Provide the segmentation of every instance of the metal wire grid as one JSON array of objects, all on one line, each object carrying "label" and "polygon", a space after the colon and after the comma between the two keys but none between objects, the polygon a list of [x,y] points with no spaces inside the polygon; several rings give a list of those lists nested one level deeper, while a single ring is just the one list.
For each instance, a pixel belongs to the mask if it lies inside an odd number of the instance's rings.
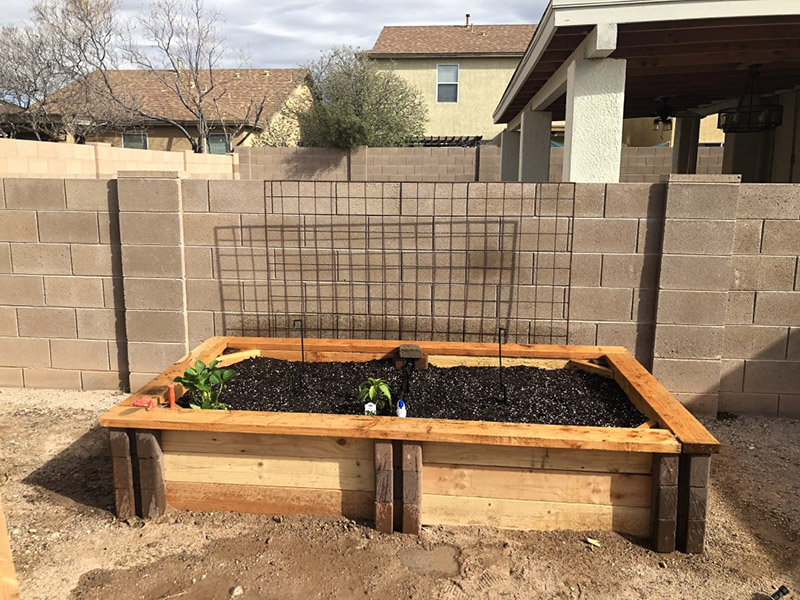
[{"label": "metal wire grid", "polygon": [[292,337],[292,322],[300,317],[309,337],[471,341],[495,342],[499,327],[507,329],[510,342],[559,344],[568,342],[575,184],[340,182],[266,181],[266,215],[242,215],[242,227],[216,227],[215,267],[221,295],[217,334]]}]

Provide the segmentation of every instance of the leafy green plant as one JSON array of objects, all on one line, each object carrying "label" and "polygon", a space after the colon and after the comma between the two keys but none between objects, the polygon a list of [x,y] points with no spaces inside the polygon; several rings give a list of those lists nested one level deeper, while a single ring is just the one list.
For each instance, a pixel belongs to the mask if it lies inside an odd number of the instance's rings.
[{"label": "leafy green plant", "polygon": [[379,409],[382,409],[388,405],[388,409],[392,409],[392,402],[390,389],[386,381],[379,378],[369,378],[359,385],[358,392],[358,398],[360,402],[374,402]]},{"label": "leafy green plant", "polygon": [[232,369],[222,369],[217,367],[219,360],[215,360],[207,365],[201,361],[196,361],[193,367],[187,368],[184,373],[183,377],[176,377],[174,381],[183,385],[183,387],[192,393],[194,400],[199,402],[190,402],[190,408],[197,409],[228,410],[230,406],[218,400],[226,383],[235,377],[237,373]]}]

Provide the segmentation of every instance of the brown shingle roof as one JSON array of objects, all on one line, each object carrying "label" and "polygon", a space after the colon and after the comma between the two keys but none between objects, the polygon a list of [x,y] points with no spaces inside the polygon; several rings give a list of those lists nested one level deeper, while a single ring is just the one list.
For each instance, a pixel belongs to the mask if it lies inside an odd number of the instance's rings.
[{"label": "brown shingle roof", "polygon": [[373,56],[434,55],[523,55],[536,28],[534,24],[517,25],[425,26],[387,26],[383,28],[373,48],[367,52]]},{"label": "brown shingle roof", "polygon": [[[266,96],[266,100],[261,123],[268,121],[272,115],[279,111],[291,92],[304,82],[306,69],[214,69],[212,74],[218,87],[216,91],[206,97],[208,119],[240,121],[247,117],[247,111],[251,101],[258,103]],[[129,97],[145,112],[178,121],[194,121],[195,117],[183,105],[175,92],[168,89],[153,72],[142,70],[120,70],[108,72],[111,87]],[[212,77],[205,71],[200,74],[201,86]],[[212,98],[217,98],[218,113],[212,102]],[[174,72],[162,71],[168,77],[174,77]],[[190,96],[192,88],[187,87]]]}]

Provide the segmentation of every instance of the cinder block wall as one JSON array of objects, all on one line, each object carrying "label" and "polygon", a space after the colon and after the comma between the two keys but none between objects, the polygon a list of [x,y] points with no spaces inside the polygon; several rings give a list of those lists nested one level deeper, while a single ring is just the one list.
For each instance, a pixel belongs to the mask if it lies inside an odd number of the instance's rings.
[{"label": "cinder block wall", "polygon": [[[180,180],[175,173],[152,173],[112,181],[5,179],[0,214],[0,334],[0,382],[5,385],[79,388],[114,387],[129,380],[135,387],[210,335],[265,335],[290,325],[269,318],[268,313],[300,313],[305,305],[309,328],[332,329],[335,317],[343,315],[374,337],[389,329],[411,339],[416,324],[442,338],[483,339],[497,329],[497,314],[485,315],[479,301],[503,293],[495,278],[466,283],[454,280],[445,264],[431,262],[424,279],[409,281],[408,259],[423,264],[447,253],[452,231],[425,229],[425,215],[452,214],[454,224],[465,216],[487,228],[501,213],[522,227],[519,261],[536,261],[535,238],[552,234],[556,209],[572,226],[571,269],[555,272],[554,287],[565,290],[569,281],[569,343],[625,345],[695,412],[725,410],[787,416],[800,415],[800,185],[741,185],[725,176],[673,176],[667,184],[376,183]],[[566,318],[556,313],[550,333],[531,327],[533,284],[520,287],[521,312],[508,321],[511,335],[534,343],[549,333],[565,336]],[[442,293],[462,297],[463,313],[442,301]],[[570,257],[560,249],[546,255],[558,265]],[[378,232],[385,237],[378,252],[368,252]],[[504,238],[497,228],[487,231],[486,243]],[[354,263],[364,267],[353,281]]]},{"label": "cinder block wall", "polygon": [[125,330],[116,182],[108,180],[4,179],[2,189],[0,220],[0,350],[0,384],[8,386],[81,389],[112,389],[127,384],[127,348]]}]

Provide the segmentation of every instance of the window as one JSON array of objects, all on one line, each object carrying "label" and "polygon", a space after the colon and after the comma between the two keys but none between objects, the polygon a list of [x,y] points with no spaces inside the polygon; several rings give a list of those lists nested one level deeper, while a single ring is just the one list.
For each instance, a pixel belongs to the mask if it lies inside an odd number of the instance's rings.
[{"label": "window", "polygon": [[211,154],[225,154],[230,152],[231,141],[230,134],[220,133],[211,133],[208,137],[208,152]]},{"label": "window", "polygon": [[437,65],[437,103],[458,103],[458,97],[459,71],[459,65]]},{"label": "window", "polygon": [[148,150],[148,135],[145,133],[123,133],[122,138],[122,144],[123,148],[141,149]]}]

